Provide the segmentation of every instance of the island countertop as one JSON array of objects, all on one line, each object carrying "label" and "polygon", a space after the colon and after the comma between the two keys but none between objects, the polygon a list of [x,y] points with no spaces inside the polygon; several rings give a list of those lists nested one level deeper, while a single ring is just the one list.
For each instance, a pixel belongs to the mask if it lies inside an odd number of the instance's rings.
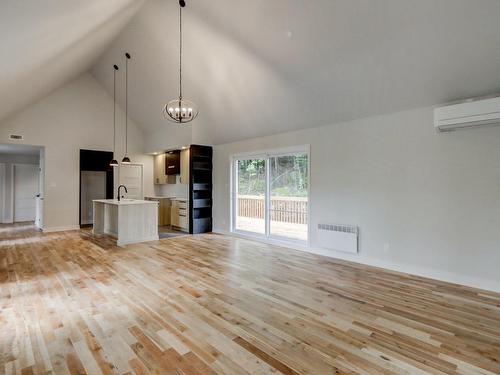
[{"label": "island countertop", "polygon": [[100,199],[96,200],[93,200],[93,202],[106,204],[117,205],[138,205],[149,204],[153,204],[157,205],[158,203],[154,201],[143,200],[127,199],[122,199],[119,201],[116,199]]},{"label": "island countertop", "polygon": [[97,235],[102,234],[106,234],[116,238],[118,246],[149,241],[155,241],[159,239],[158,232],[158,202],[132,199],[122,199],[119,201],[116,199],[98,199],[93,201],[93,233]]}]

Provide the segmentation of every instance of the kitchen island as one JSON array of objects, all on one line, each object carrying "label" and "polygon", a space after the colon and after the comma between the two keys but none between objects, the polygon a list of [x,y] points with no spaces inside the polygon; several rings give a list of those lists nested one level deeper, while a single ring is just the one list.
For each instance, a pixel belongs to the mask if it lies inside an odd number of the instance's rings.
[{"label": "kitchen island", "polygon": [[116,238],[118,247],[119,246],[135,243],[158,240],[158,202],[142,200],[123,199],[119,201],[115,199],[103,199],[99,200],[93,200],[93,234],[106,234]]}]

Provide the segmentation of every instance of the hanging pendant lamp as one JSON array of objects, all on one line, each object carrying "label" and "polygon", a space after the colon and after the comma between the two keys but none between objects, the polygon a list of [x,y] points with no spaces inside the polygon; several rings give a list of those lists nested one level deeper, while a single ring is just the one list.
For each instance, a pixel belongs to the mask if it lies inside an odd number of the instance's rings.
[{"label": "hanging pendant lamp", "polygon": [[169,120],[176,123],[187,123],[193,121],[197,116],[199,111],[196,105],[191,101],[183,99],[182,92],[182,10],[186,5],[185,0],[179,0],[179,52],[179,98],[172,100],[165,105],[163,109],[164,116]]},{"label": "hanging pendant lamp", "polygon": [[128,62],[131,58],[130,54],[129,53],[125,53],[126,59],[126,66],[125,71],[126,75],[125,94],[125,103],[126,125],[126,142],[125,155],[123,159],[122,160],[122,164],[130,164],[131,162],[130,158],[128,156]]},{"label": "hanging pendant lamp", "polygon": [[113,158],[109,165],[112,167],[115,167],[119,165],[118,162],[115,158],[116,146],[116,73],[119,69],[117,65],[113,65],[114,70],[113,71],[113,97],[114,101],[113,110]]}]

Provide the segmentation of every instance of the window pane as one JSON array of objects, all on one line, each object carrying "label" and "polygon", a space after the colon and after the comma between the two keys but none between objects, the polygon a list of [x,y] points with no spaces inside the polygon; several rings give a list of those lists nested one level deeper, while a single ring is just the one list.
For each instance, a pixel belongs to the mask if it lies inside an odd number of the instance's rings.
[{"label": "window pane", "polygon": [[262,234],[265,234],[265,205],[266,183],[266,165],[265,159],[249,159],[245,160],[236,160],[236,182],[237,186],[236,191],[236,206],[235,229]]},{"label": "window pane", "polygon": [[270,167],[270,189],[271,193],[270,202],[270,234],[274,236],[283,237],[291,239],[307,241],[308,233],[308,154],[300,154],[272,157],[269,159]]}]

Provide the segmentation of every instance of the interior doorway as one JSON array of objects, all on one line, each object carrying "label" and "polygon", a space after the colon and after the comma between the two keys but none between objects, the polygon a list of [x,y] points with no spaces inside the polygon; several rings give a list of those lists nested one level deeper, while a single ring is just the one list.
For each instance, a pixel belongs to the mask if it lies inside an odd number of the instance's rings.
[{"label": "interior doorway", "polygon": [[108,151],[86,150],[80,149],[80,156],[80,215],[79,219],[80,227],[88,227],[93,225],[93,200],[98,199],[113,199],[114,174],[114,168],[109,165],[113,157],[113,153]]},{"label": "interior doorway", "polygon": [[0,144],[0,223],[33,222],[38,228],[43,229],[44,169],[44,151],[43,147],[37,146],[10,144]]}]

